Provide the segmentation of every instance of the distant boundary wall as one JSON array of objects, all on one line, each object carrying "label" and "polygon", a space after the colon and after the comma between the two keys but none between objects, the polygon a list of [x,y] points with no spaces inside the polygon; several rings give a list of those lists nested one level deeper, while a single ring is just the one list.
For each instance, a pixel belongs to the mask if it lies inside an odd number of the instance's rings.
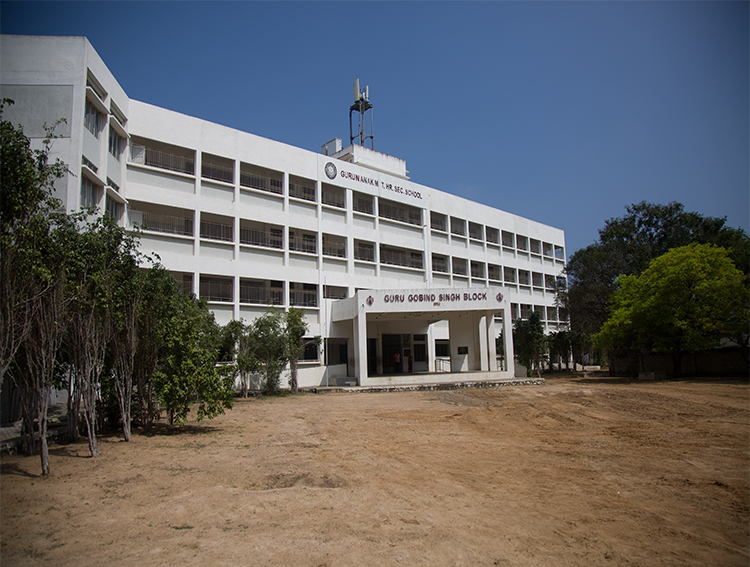
[{"label": "distant boundary wall", "polygon": [[[728,347],[719,349],[682,354],[680,378],[696,377],[750,377],[750,366],[748,362],[748,349],[740,347]],[[644,352],[638,349],[618,349],[608,351],[610,376],[633,377],[638,377],[639,373],[661,373],[668,377],[674,377],[673,360],[671,354],[667,353]]]}]

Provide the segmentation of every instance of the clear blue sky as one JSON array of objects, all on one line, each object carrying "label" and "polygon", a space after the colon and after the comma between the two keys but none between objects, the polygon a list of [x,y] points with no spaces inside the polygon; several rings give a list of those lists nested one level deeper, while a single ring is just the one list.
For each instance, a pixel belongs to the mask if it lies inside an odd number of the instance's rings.
[{"label": "clear blue sky", "polygon": [[749,2],[222,2],[4,2],[0,2],[1,33],[87,36],[130,97],[314,151],[332,137],[349,137],[348,111],[355,77],[368,86],[374,107],[375,149],[405,159],[413,181],[565,229],[568,254],[595,241],[605,219],[624,215],[626,205],[644,200],[661,204],[675,200],[704,215],[727,217],[729,225],[750,230]]}]

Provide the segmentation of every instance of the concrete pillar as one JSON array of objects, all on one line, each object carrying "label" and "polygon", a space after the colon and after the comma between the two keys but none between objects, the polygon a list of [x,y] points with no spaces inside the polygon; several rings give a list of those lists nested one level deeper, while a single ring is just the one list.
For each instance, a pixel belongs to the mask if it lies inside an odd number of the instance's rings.
[{"label": "concrete pillar", "polygon": [[503,332],[505,355],[506,371],[508,374],[508,378],[515,378],[515,362],[512,331],[513,331],[510,309],[507,303],[503,311]]},{"label": "concrete pillar", "polygon": [[488,347],[487,324],[487,316],[485,315],[477,314],[477,329],[479,353],[478,353],[481,371],[489,371],[489,356]]},{"label": "concrete pillar", "polygon": [[496,330],[494,313],[487,313],[486,317],[487,327],[488,352],[489,360],[489,370],[493,372],[497,371],[497,360],[496,343],[495,339],[496,335]]},{"label": "concrete pillar", "polygon": [[354,368],[354,373],[361,387],[368,378],[367,369],[367,341],[366,318],[366,313],[362,310],[353,320],[353,348],[355,353]]}]

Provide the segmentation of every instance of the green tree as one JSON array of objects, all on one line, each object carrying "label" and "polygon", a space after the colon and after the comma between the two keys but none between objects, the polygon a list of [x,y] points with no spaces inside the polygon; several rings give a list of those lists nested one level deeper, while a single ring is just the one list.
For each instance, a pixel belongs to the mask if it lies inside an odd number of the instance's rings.
[{"label": "green tree", "polygon": [[527,369],[527,373],[530,377],[535,368],[538,375],[540,377],[546,351],[546,342],[543,325],[540,314],[536,311],[532,311],[528,319],[519,319],[515,321],[513,328],[513,343],[516,359]]},{"label": "green tree", "polygon": [[627,207],[625,216],[607,220],[604,227],[600,229],[598,241],[572,254],[566,267],[569,284],[567,292],[561,294],[562,301],[570,314],[571,330],[585,335],[597,333],[610,315],[610,298],[618,286],[618,278],[623,275],[640,275],[649,265],[650,261],[677,247],[685,246],[692,243],[713,244],[726,248],[736,267],[746,274],[750,273],[750,240],[743,230],[726,226],[726,218],[707,217],[695,212],[687,212],[682,204],[675,202],[664,205],[642,202]]},{"label": "green tree", "polygon": [[144,275],[140,307],[138,312],[137,327],[138,340],[133,362],[133,379],[139,419],[145,431],[151,431],[154,418],[158,417],[157,400],[154,383],[154,376],[166,354],[165,338],[167,323],[179,308],[179,289],[174,276],[162,266],[157,264],[150,267]]},{"label": "green tree", "polygon": [[309,345],[319,345],[322,337],[318,336],[306,339],[304,338],[308,331],[308,327],[303,309],[291,307],[284,315],[285,357],[289,362],[290,368],[290,389],[292,393],[297,393],[298,389],[298,383],[297,376],[299,359],[303,356],[306,349]]},{"label": "green tree", "polygon": [[33,150],[21,127],[16,127],[2,118],[3,109],[14,101],[4,99],[0,104],[0,178],[2,182],[0,203],[0,387],[8,374],[22,399],[23,429],[27,454],[35,454],[34,422],[40,446],[42,474],[49,474],[49,457],[47,443],[47,413],[50,389],[55,381],[56,360],[65,329],[65,290],[67,256],[65,244],[73,223],[62,211],[61,203],[53,197],[55,182],[67,173],[67,167],[60,160],[50,161],[50,152],[55,127],[47,128],[41,149]]},{"label": "green tree", "polygon": [[268,394],[273,394],[277,392],[279,385],[279,378],[287,362],[287,355],[286,338],[284,330],[284,316],[282,312],[272,308],[260,317],[254,320],[249,329],[248,336],[251,352],[250,367],[253,372],[261,372],[264,376],[264,391]]},{"label": "green tree", "polygon": [[170,425],[185,423],[192,403],[197,403],[197,419],[211,418],[224,412],[224,408],[231,408],[233,399],[233,377],[230,369],[216,367],[219,356],[220,329],[204,302],[193,297],[179,293],[173,297],[175,308],[164,322],[162,337],[164,344],[163,356],[154,375],[154,393],[167,411]]},{"label": "green tree", "polygon": [[0,330],[0,386],[2,386],[6,372],[13,363],[15,354],[27,338],[38,312],[40,296],[48,291],[53,293],[54,267],[50,272],[49,257],[44,255],[45,246],[49,245],[53,230],[66,220],[60,214],[62,205],[54,196],[54,183],[68,172],[66,165],[59,160],[50,160],[51,143],[54,137],[54,126],[48,129],[40,149],[34,149],[20,126],[16,127],[2,118],[4,108],[14,102],[4,98],[0,103],[0,178],[2,185],[0,192]]},{"label": "green tree", "polygon": [[628,347],[649,348],[659,352],[670,352],[673,357],[675,375],[680,376],[682,353],[711,348],[719,341],[731,334],[733,326],[739,324],[746,328],[749,323],[748,303],[750,298],[744,276],[735,266],[725,249],[711,245],[690,244],[670,251],[654,260],[640,276],[622,276],[618,281],[620,288],[614,293],[612,315],[594,338],[601,348]]},{"label": "green tree", "polygon": [[558,364],[561,371],[563,361],[567,370],[572,347],[570,331],[561,330],[556,332],[550,333],[547,337],[547,341],[549,356],[549,364],[551,372],[553,362]]}]

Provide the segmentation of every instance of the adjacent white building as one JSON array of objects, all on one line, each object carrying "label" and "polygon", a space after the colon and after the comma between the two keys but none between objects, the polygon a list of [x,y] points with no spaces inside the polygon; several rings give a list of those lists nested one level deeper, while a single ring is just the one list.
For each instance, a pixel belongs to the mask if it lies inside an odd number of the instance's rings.
[{"label": "adjacent white building", "polygon": [[356,144],[345,147],[335,138],[316,153],[130,99],[85,37],[2,36],[0,46],[0,95],[16,102],[5,110],[5,118],[23,125],[25,133],[37,142],[44,136],[44,126],[64,117],[53,148],[73,173],[59,185],[59,195],[69,210],[96,204],[126,227],[142,226],[142,251],[157,253],[185,290],[205,298],[220,324],[239,318],[249,321],[264,313],[270,304],[279,308],[300,307],[305,311],[311,334],[323,337],[323,348],[309,350],[300,371],[300,386],[347,384],[372,385],[426,382],[485,380],[514,377],[514,370],[496,350],[495,339],[505,328],[503,352],[512,352],[511,320],[539,311],[549,332],[567,326],[556,309],[554,287],[565,265],[564,231],[416,183],[409,179],[405,161]]}]

